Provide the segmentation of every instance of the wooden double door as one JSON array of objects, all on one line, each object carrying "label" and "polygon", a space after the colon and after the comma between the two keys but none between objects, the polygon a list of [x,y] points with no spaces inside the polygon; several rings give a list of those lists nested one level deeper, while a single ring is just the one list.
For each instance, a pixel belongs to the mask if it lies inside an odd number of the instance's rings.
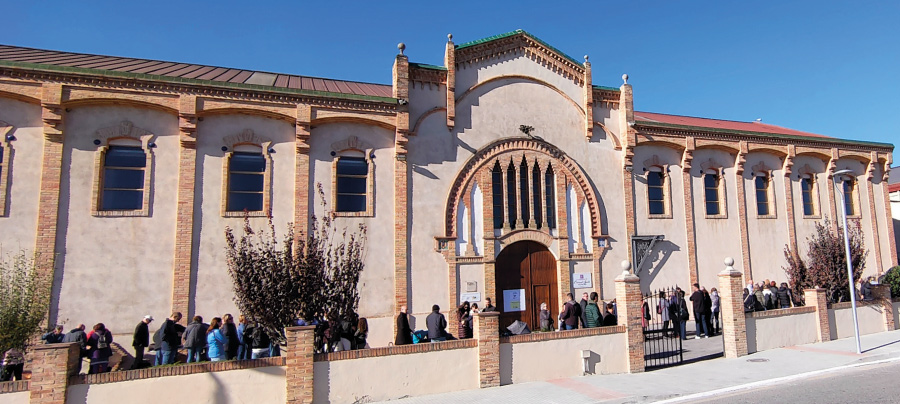
[{"label": "wooden double door", "polygon": [[[527,323],[531,330],[540,329],[540,304],[546,303],[551,315],[551,323],[557,320],[560,307],[557,283],[557,264],[554,256],[544,245],[531,241],[519,241],[504,248],[497,258],[495,265],[497,307],[500,312],[500,328],[504,329],[517,320]],[[519,297],[516,291],[524,295]],[[510,296],[517,300],[509,300]]]}]

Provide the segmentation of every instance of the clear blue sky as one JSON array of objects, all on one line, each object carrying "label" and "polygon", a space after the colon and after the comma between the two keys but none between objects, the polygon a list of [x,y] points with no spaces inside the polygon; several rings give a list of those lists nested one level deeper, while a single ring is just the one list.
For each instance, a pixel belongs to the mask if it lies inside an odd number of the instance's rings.
[{"label": "clear blue sky", "polygon": [[763,122],[836,137],[900,144],[900,1],[621,1],[588,1],[574,2],[518,1],[502,5],[489,1],[395,1],[323,2],[257,0],[202,2],[181,1],[109,2],[8,1],[2,7],[6,16],[0,43],[48,49],[156,59],[389,84],[397,42],[405,42],[410,61],[441,65],[447,33],[453,33],[456,44],[522,28],[579,60],[587,53],[592,59],[594,85],[619,86],[622,72],[631,75],[637,110],[745,121],[761,118]]}]

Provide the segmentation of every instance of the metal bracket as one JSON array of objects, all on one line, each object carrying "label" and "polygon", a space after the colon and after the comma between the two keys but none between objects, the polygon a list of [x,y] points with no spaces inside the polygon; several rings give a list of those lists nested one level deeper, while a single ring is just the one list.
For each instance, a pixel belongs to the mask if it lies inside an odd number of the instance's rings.
[{"label": "metal bracket", "polygon": [[649,236],[633,236],[631,237],[634,266],[634,274],[639,276],[640,271],[643,267],[643,265],[651,253],[654,247],[657,242],[665,239],[663,235],[653,235]]}]

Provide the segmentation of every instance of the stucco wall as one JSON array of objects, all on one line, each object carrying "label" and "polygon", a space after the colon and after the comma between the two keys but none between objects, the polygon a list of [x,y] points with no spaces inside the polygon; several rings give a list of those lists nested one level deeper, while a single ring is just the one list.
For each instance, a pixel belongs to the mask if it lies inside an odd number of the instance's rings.
[{"label": "stucco wall", "polygon": [[893,312],[894,322],[895,326],[900,325],[900,302],[893,302],[892,307],[893,305]]},{"label": "stucco wall", "polygon": [[[795,218],[798,248],[801,257],[805,259],[808,253],[808,246],[807,239],[815,234],[815,223],[821,223],[824,217],[832,218],[828,196],[829,188],[833,183],[826,177],[826,163],[817,157],[807,156],[797,156],[794,160],[793,173],[791,177],[794,182],[792,189],[795,209]],[[808,217],[804,217],[802,190],[799,181],[800,175],[798,171],[806,167],[809,166],[809,170],[816,174],[815,191],[816,214]]]},{"label": "stucco wall", "polygon": [[784,347],[813,343],[817,341],[816,324],[817,320],[816,313],[789,314],[771,317],[755,318],[748,316],[746,320],[746,333],[749,353]]},{"label": "stucco wall", "polygon": [[[61,280],[57,321],[72,324],[84,323],[90,326],[101,321],[116,334],[131,332],[135,324],[147,313],[163,319],[171,309],[177,179],[179,147],[176,116],[154,110],[113,106],[75,107],[66,114],[65,139],[63,155],[63,171],[60,189],[60,215],[57,239],[57,286]],[[150,217],[96,217],[92,215],[94,177],[99,175],[95,167],[99,146],[94,144],[97,130],[117,126],[124,120],[153,134],[157,148],[151,149],[153,164],[144,173],[151,176],[150,199]]]},{"label": "stucco wall", "polygon": [[[885,331],[882,315],[882,305],[868,305],[857,307],[859,330],[860,335],[872,334]],[[832,339],[837,339],[846,338],[854,336],[852,309],[848,308],[844,309],[829,309],[828,315],[831,328],[830,333]]]},{"label": "stucco wall", "polygon": [[478,355],[476,347],[424,353],[395,355],[370,358],[316,362],[314,366],[314,402],[335,404],[378,401],[396,399],[406,396],[415,396],[478,388]]},{"label": "stucco wall", "polygon": [[285,367],[265,367],[259,368],[206,373],[101,384],[84,384],[71,386],[67,393],[66,404],[94,404],[119,402],[156,404],[161,403],[284,403],[286,394]]},{"label": "stucco wall", "polygon": [[[722,263],[725,257],[734,257],[737,264],[742,254],[740,237],[725,237],[721,235],[740,235],[740,217],[738,213],[738,200],[736,170],[734,166],[735,157],[726,151],[709,149],[701,149],[694,152],[694,158],[690,172],[692,177],[693,210],[697,253],[698,279],[700,284],[710,290],[718,285],[718,274],[724,267]],[[710,167],[721,166],[723,170],[720,187],[724,187],[724,192],[720,192],[720,210],[725,213],[725,217],[707,217],[706,212],[705,186],[703,169],[704,164],[711,164]]]},{"label": "stucco wall", "polygon": [[[785,264],[783,250],[786,244],[790,242],[787,217],[785,188],[784,183],[785,179],[782,168],[783,162],[779,157],[766,153],[749,153],[746,159],[745,170],[743,175],[744,181],[748,231],[750,250],[750,257],[753,281],[757,283],[766,279],[773,280],[780,283],[788,280],[782,268]],[[758,216],[754,171],[753,167],[763,163],[771,177],[769,185],[773,192],[769,192],[769,216]]]},{"label": "stucco wall", "polygon": [[611,374],[627,372],[627,346],[625,333],[603,335],[533,342],[517,343],[504,343],[500,345],[500,370],[501,384],[520,383],[534,381],[542,381],[558,378],[578,376],[583,374],[584,367],[581,350],[590,350],[589,369],[593,374]]},{"label": "stucco wall", "polygon": [[0,394],[0,404],[28,404],[30,401],[30,391],[23,391],[25,392],[6,393]]},{"label": "stucco wall", "polygon": [[4,139],[0,139],[0,145],[11,148],[10,158],[7,165],[9,172],[4,171],[2,175],[7,176],[10,172],[7,197],[7,215],[0,211],[0,254],[16,253],[20,250],[34,251],[40,179],[43,138],[43,124],[41,120],[41,111],[39,106],[0,97],[0,120],[14,127],[9,133],[18,139],[8,143]]}]

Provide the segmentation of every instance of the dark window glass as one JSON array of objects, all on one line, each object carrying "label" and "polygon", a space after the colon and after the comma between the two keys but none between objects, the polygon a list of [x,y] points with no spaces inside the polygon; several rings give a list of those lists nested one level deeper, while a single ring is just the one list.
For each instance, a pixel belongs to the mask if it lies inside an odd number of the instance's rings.
[{"label": "dark window glass", "polygon": [[654,215],[661,214],[665,214],[665,204],[664,181],[663,174],[660,172],[650,171],[647,177],[648,191],[649,213]]},{"label": "dark window glass", "polygon": [[503,208],[503,188],[502,179],[503,177],[502,170],[498,162],[496,162],[492,171],[492,197],[493,215],[494,229],[499,229],[503,227],[504,219]]},{"label": "dark window glass", "polygon": [[113,145],[108,147],[104,155],[104,166],[102,174],[102,191],[100,197],[100,210],[139,210],[143,208],[143,198],[146,161],[146,155],[143,149],[139,147]]},{"label": "dark window glass", "polygon": [[759,216],[765,216],[770,214],[768,189],[769,183],[767,178],[762,176],[757,176],[755,179],[755,183],[757,206],[757,212]]},{"label": "dark window glass", "polygon": [[507,178],[507,182],[508,218],[510,227],[515,228],[517,221],[517,208],[516,175],[515,167],[511,161],[507,168],[506,176]]},{"label": "dark window glass", "polygon": [[534,213],[534,221],[538,224],[542,226],[544,225],[542,221],[543,217],[541,203],[541,173],[537,164],[533,167],[532,174],[532,197]]},{"label": "dark window glass", "polygon": [[555,229],[556,225],[555,219],[556,217],[556,213],[555,209],[556,205],[555,199],[556,197],[556,193],[554,173],[552,167],[549,166],[544,176],[546,193],[546,199],[547,224],[548,228]]},{"label": "dark window glass", "polygon": [[846,216],[851,216],[856,215],[856,209],[853,196],[854,192],[855,184],[852,180],[844,180],[843,183],[844,196],[846,211]]},{"label": "dark window glass", "polygon": [[813,184],[811,178],[804,178],[800,180],[801,185],[802,201],[803,205],[804,215],[808,216],[815,215],[815,207],[813,201]]},{"label": "dark window glass", "polygon": [[0,148],[0,164],[4,163],[3,162],[4,156],[4,149],[1,145]]},{"label": "dark window glass", "polygon": [[265,189],[265,179],[266,161],[262,153],[246,152],[233,152],[229,161],[228,195],[226,203],[226,210],[232,212],[246,211],[251,212],[258,212],[263,210],[263,197]]},{"label": "dark window glass", "polygon": [[720,215],[719,192],[719,177],[715,174],[705,174],[704,177],[705,199],[706,203],[706,215]]},{"label": "dark window glass", "polygon": [[336,173],[337,171],[337,197],[336,208],[338,212],[365,212],[367,207],[368,181],[368,162],[363,157],[340,157],[337,162]]},{"label": "dark window glass", "polygon": [[528,173],[528,168],[525,160],[523,160],[519,170],[521,207],[520,207],[522,222],[522,226],[528,226],[530,221],[529,200],[529,189],[527,173]]}]

